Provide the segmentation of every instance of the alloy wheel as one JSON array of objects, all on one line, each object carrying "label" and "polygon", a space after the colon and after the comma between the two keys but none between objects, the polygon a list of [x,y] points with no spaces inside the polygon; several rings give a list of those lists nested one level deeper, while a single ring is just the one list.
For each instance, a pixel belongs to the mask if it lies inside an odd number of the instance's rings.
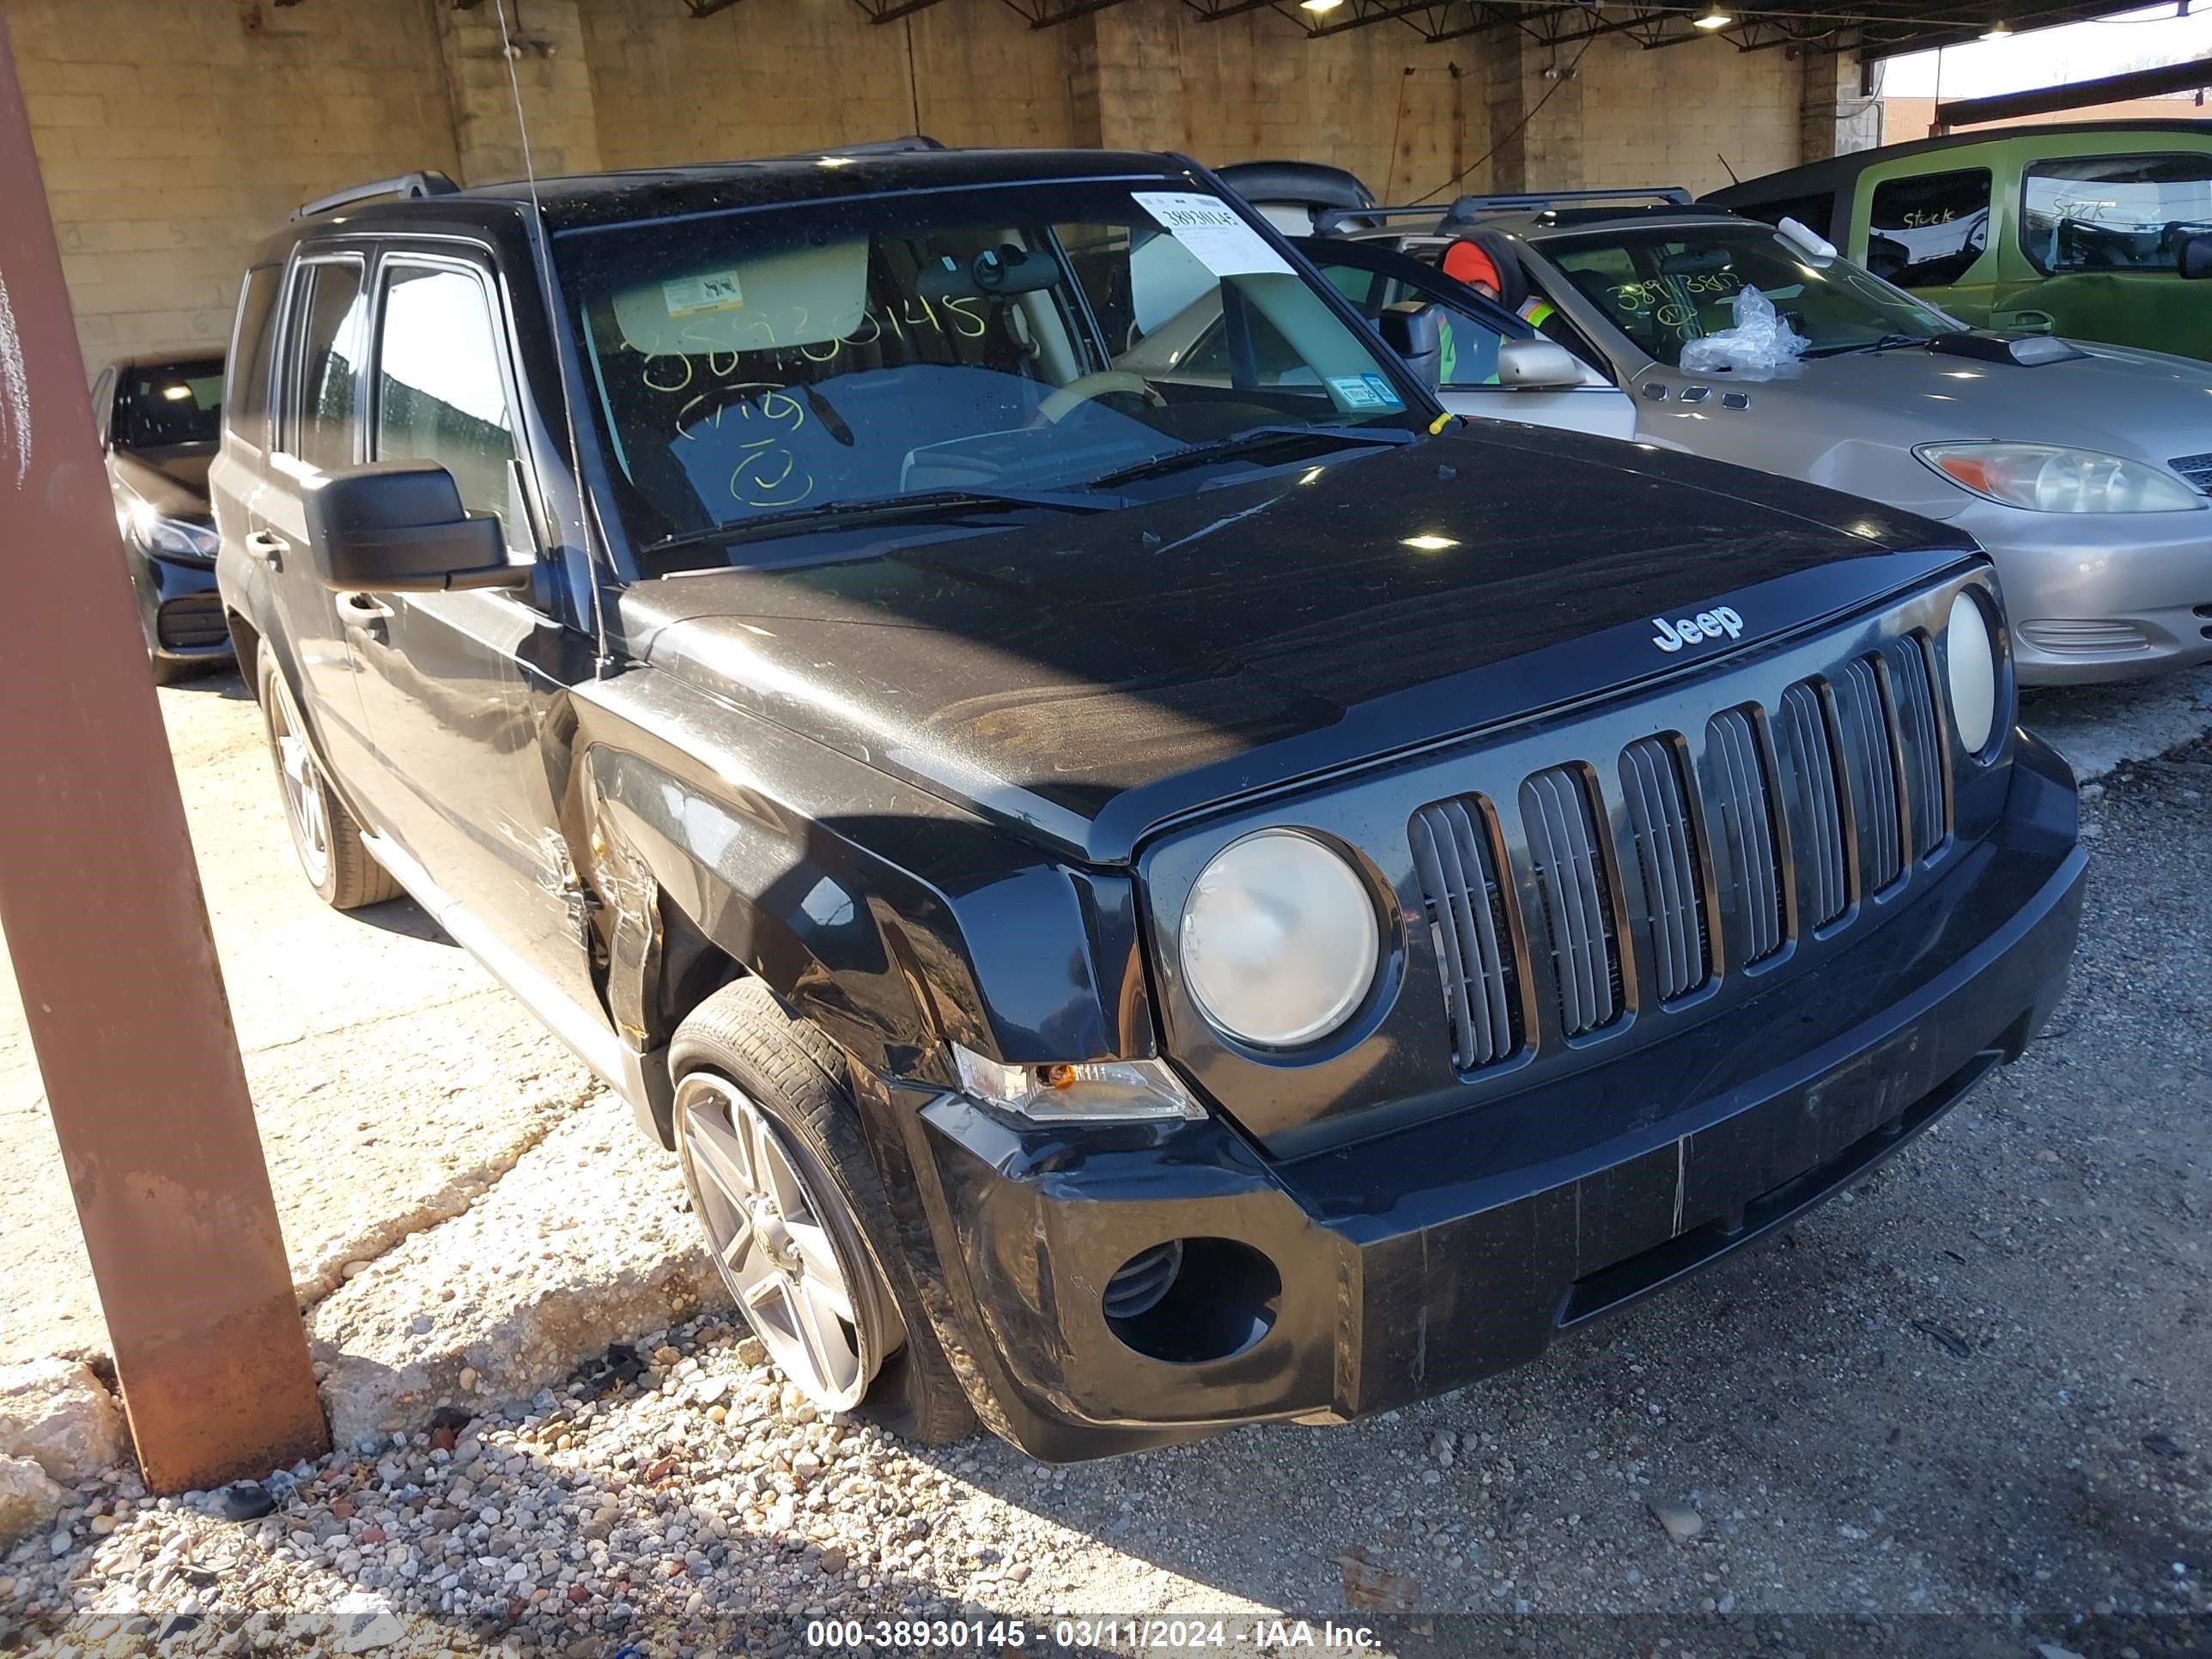
[{"label": "alloy wheel", "polygon": [[270,708],[271,735],[288,818],[300,858],[310,882],[319,889],[328,879],[331,854],[330,821],[313,753],[301,732],[289,694],[279,683]]},{"label": "alloy wheel", "polygon": [[[841,1255],[817,1182],[810,1184],[781,1130],[736,1085],[713,1073],[694,1073],[682,1080],[674,1103],[684,1172],[718,1268],[749,1323],[785,1373],[822,1411],[848,1411],[866,1395],[878,1362],[855,1304],[854,1272]],[[850,1219],[841,1215],[839,1231],[852,1237]]]}]

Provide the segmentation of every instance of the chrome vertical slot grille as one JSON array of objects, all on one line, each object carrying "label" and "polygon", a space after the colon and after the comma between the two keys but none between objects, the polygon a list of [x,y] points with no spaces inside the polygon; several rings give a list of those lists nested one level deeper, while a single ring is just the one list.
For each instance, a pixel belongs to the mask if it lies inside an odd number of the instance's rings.
[{"label": "chrome vertical slot grille", "polygon": [[1663,1003],[1698,988],[1709,980],[1711,960],[1698,854],[1680,756],[1673,740],[1656,735],[1630,744],[1620,755],[1620,779],[1643,885],[1644,909],[1632,923],[1648,938],[1656,967],[1657,995]]},{"label": "chrome vertical slot grille", "polygon": [[1927,652],[1917,635],[1906,635],[1892,641],[1886,651],[1897,719],[1912,834],[1912,855],[1923,858],[1940,846],[1947,833],[1946,766],[1935,708],[1935,690]]},{"label": "chrome vertical slot grille", "polygon": [[1618,944],[1613,932],[1609,879],[1589,789],[1578,768],[1557,767],[1532,775],[1521,786],[1521,804],[1534,880],[1553,969],[1562,1031],[1571,1038],[1608,1025],[1621,1012],[1622,984]]},{"label": "chrome vertical slot grille", "polygon": [[1717,832],[1728,856],[1728,875],[1723,910],[1739,918],[1742,961],[1753,963],[1780,951],[1786,937],[1779,847],[1771,789],[1757,727],[1749,711],[1733,708],[1713,716],[1708,725],[1708,747],[1716,794]]},{"label": "chrome vertical slot grille", "polygon": [[1843,915],[1850,902],[1843,808],[1833,738],[1819,687],[1813,680],[1792,684],[1783,696],[1778,723],[1778,745],[1785,769],[1796,784],[1792,825],[1795,842],[1803,856],[1801,908],[1811,928],[1824,927]]},{"label": "chrome vertical slot grille", "polygon": [[1463,1071],[1493,1064],[1516,1052],[1522,1043],[1517,975],[1486,807],[1478,798],[1437,802],[1420,808],[1409,824],[1409,837],[1452,1030],[1455,1066]]},{"label": "chrome vertical slot grille", "polygon": [[1862,657],[1849,662],[1834,683],[1854,819],[1857,829],[1865,893],[1871,895],[1888,887],[1903,872],[1903,853],[1898,786],[1887,702],[1873,657]]}]

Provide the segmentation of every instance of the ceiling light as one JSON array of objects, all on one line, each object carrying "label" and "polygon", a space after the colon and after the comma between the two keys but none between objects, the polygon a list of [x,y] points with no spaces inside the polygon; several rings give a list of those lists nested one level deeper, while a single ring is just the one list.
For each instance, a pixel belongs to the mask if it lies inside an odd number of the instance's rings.
[{"label": "ceiling light", "polygon": [[171,401],[181,401],[192,396],[190,387],[185,385],[178,384],[164,387],[162,394],[165,398]]},{"label": "ceiling light", "polygon": [[1414,550],[1431,552],[1446,550],[1461,545],[1457,540],[1443,535],[1431,532],[1420,534],[1404,538],[1401,544]]},{"label": "ceiling light", "polygon": [[1301,9],[1317,15],[1328,13],[1337,9],[1343,3],[1343,0],[1299,0]]},{"label": "ceiling light", "polygon": [[1694,27],[1707,31],[1717,31],[1731,26],[1735,20],[1714,0],[1704,13],[1692,20]]},{"label": "ceiling light", "polygon": [[2011,38],[2014,31],[2003,19],[1997,19],[1979,37],[1984,41],[1997,41]]}]

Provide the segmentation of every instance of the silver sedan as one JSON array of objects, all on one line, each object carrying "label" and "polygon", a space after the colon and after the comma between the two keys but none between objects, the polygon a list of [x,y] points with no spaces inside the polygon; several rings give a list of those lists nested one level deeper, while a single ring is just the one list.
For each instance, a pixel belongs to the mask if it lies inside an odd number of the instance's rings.
[{"label": "silver sedan", "polygon": [[[2022,681],[2051,684],[2124,680],[2212,659],[2212,363],[2123,347],[1976,333],[1825,248],[1820,241],[1710,210],[1665,204],[1644,210],[1571,208],[1467,215],[1420,235],[1373,232],[1431,261],[1469,230],[1503,232],[1524,265],[1544,331],[1605,372],[1634,403],[1638,439],[1832,487],[1955,524],[1990,550],[2001,573]],[[1776,368],[1681,368],[1717,356],[1711,341],[1738,327],[1736,296],[1753,288],[1765,295],[1797,339],[1796,359]]]}]

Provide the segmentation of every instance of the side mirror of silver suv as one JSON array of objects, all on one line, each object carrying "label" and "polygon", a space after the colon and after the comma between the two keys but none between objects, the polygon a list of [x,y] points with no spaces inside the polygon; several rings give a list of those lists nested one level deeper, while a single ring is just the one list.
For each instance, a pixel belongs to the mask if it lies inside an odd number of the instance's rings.
[{"label": "side mirror of silver suv", "polygon": [[1502,342],[1498,356],[1498,377],[1500,386],[1515,390],[1560,390],[1581,386],[1583,378],[1577,360],[1564,348],[1547,339],[1532,338]]}]

